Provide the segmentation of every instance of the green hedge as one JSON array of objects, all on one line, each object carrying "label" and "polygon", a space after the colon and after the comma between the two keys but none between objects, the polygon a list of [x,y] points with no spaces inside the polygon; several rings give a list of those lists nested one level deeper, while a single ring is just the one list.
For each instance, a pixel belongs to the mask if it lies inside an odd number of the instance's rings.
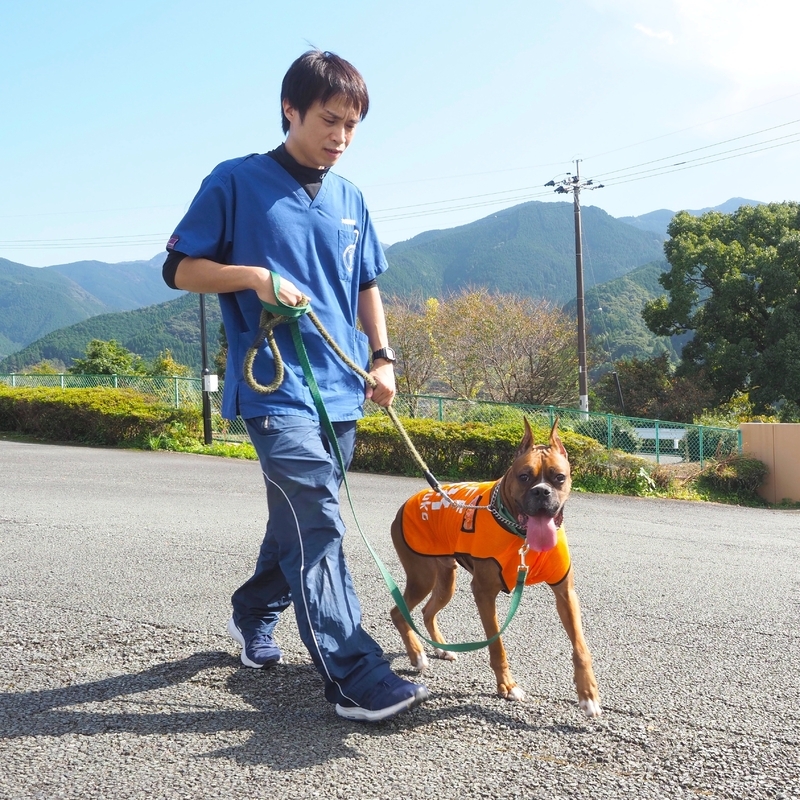
[{"label": "green hedge", "polygon": [[13,388],[0,386],[0,430],[30,435],[44,440],[102,445],[147,446],[151,436],[174,435],[175,431],[199,437],[201,432],[201,416],[197,410],[189,408],[175,409],[155,399],[130,390],[101,387],[82,389],[39,388]]},{"label": "green hedge", "polygon": [[[422,457],[437,478],[452,480],[488,480],[498,478],[506,471],[523,436],[522,422],[496,425],[477,422],[465,423],[452,423],[423,419],[402,419],[403,426]],[[371,416],[360,419],[352,468],[359,471],[420,476],[420,468],[407,449],[390,419],[386,416]],[[582,464],[590,462],[592,454],[603,449],[601,445],[591,438],[563,430],[560,435],[568,453],[573,471],[580,471]],[[549,428],[532,426],[536,443],[546,443],[549,438]]]}]

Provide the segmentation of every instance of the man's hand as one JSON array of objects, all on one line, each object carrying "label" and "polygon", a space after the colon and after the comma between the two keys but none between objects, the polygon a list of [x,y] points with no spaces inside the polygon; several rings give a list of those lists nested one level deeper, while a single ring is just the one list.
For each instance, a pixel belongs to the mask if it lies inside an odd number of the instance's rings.
[{"label": "man's hand", "polygon": [[366,398],[374,402],[381,407],[388,407],[392,402],[396,394],[396,386],[394,370],[394,365],[380,359],[377,366],[373,365],[370,375],[376,380],[377,384],[374,389],[367,385],[366,390]]},{"label": "man's hand", "polygon": [[276,298],[271,272],[265,270],[259,269],[258,278],[258,283],[255,289],[260,300],[274,306],[277,305],[276,299],[279,299],[283,304],[293,307],[300,305],[304,297],[303,293],[290,281],[281,275],[279,285],[279,291]]}]

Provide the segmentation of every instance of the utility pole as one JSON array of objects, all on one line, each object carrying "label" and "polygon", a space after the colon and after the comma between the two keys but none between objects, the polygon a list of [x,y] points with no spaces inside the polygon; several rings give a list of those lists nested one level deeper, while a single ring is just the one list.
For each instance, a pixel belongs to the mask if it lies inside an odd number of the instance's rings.
[{"label": "utility pole", "polygon": [[576,266],[576,290],[578,334],[579,388],[579,406],[581,411],[588,413],[589,409],[588,398],[588,384],[585,313],[582,248],[582,232],[580,198],[580,192],[582,188],[593,189],[603,188],[602,184],[594,185],[592,180],[581,183],[579,168],[580,159],[576,159],[576,173],[559,182],[552,180],[544,185],[555,187],[554,191],[560,194],[573,193]]},{"label": "utility pole", "polygon": [[202,411],[204,434],[204,444],[209,445],[213,443],[210,393],[218,391],[218,378],[217,374],[212,374],[208,366],[205,295],[201,293],[199,296],[200,318],[201,354],[202,370],[201,374],[202,380]]}]

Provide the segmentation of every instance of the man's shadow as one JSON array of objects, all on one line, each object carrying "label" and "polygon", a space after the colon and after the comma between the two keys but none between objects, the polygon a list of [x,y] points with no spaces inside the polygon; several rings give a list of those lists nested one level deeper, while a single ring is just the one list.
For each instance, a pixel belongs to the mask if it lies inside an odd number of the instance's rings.
[{"label": "man's shadow", "polygon": [[[54,737],[72,734],[90,736],[118,731],[146,736],[172,736],[185,733],[210,734],[241,731],[251,734],[245,743],[205,753],[206,758],[229,758],[244,764],[268,764],[275,770],[285,771],[306,768],[340,758],[360,757],[346,741],[353,732],[367,732],[374,736],[391,736],[445,717],[478,716],[497,723],[497,713],[480,704],[475,696],[453,694],[446,708],[420,707],[393,720],[376,724],[355,723],[339,719],[324,698],[321,680],[311,664],[285,664],[267,671],[239,669],[239,660],[224,651],[201,652],[181,660],[159,664],[143,671],[57,689],[0,693],[0,740],[24,737]],[[250,708],[213,707],[201,710],[142,712],[126,712],[79,708],[86,704],[113,703],[135,695],[189,683],[204,683],[215,689],[219,681],[218,674],[203,676],[207,671],[233,668],[222,689],[242,699]],[[315,732],[308,745],[299,747],[297,731],[303,729]],[[208,705],[207,694],[196,705]],[[193,706],[193,701],[180,697],[179,701]],[[519,728],[519,720],[507,719]],[[533,731],[537,726],[521,725]]]}]

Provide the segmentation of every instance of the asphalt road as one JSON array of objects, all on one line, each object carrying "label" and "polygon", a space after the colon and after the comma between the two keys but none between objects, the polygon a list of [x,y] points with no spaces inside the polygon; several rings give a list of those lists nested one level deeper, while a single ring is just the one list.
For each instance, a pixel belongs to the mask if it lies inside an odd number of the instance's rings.
[{"label": "asphalt road", "polygon": [[[505,637],[512,670],[529,697],[523,704],[497,698],[485,651],[462,655],[455,664],[434,660],[425,677],[433,698],[421,708],[374,727],[340,720],[323,698],[320,683],[288,614],[277,630],[287,663],[264,673],[240,667],[235,646],[224,633],[231,592],[251,571],[263,528],[263,488],[256,463],[179,454],[148,453],[0,441],[0,797],[5,798],[516,798],[796,798],[800,796],[800,697],[798,625],[800,606],[800,512],[575,494],[567,505],[566,520],[589,645],[593,653],[605,713],[597,722],[583,719],[572,688],[569,648],[547,587],[527,589],[520,612]],[[347,551],[368,627],[403,675],[409,666],[387,614],[391,599],[347,512]],[[400,581],[387,530],[397,507],[423,481],[354,474],[350,486],[365,533]],[[482,638],[464,574],[455,599],[442,618],[450,640]]]}]

